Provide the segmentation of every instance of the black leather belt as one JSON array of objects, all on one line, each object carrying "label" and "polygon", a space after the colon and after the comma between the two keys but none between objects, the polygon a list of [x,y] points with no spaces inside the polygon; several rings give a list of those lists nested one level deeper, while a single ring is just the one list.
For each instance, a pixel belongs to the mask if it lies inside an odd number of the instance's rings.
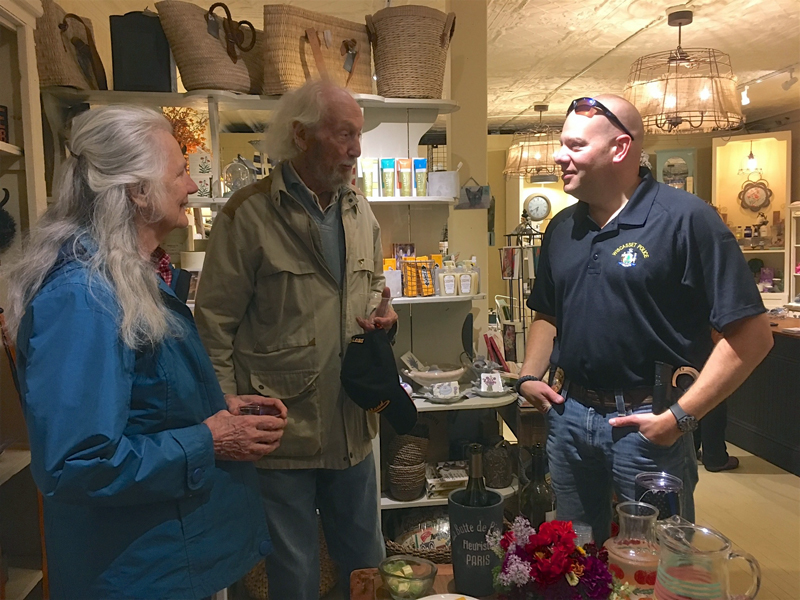
[{"label": "black leather belt", "polygon": [[[617,411],[615,392],[607,390],[591,390],[579,385],[572,381],[569,381],[568,390],[568,396],[574,399],[585,406],[606,412]],[[641,407],[651,405],[653,400],[653,387],[645,387],[626,390],[622,392],[626,410],[634,410]]]}]

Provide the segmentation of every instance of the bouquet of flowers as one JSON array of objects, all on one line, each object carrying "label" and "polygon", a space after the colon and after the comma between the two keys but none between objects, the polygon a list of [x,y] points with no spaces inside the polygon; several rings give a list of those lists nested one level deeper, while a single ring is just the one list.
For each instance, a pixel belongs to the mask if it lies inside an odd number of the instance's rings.
[{"label": "bouquet of flowers", "polygon": [[501,565],[494,570],[494,586],[509,600],[613,600],[620,596],[608,566],[608,556],[606,550],[589,543],[582,547],[575,544],[576,535],[571,522],[555,521],[543,523],[537,532],[524,517],[517,517],[512,526],[506,533],[490,532],[487,536],[487,542],[502,560]]}]

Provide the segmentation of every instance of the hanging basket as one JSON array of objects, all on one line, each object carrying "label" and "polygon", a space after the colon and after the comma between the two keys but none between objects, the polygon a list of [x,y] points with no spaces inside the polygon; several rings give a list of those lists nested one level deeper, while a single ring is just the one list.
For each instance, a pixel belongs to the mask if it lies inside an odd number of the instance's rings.
[{"label": "hanging basket", "polygon": [[[321,522],[319,522],[318,532],[320,548],[320,585],[319,592],[320,598],[328,594],[336,584],[338,577],[336,566],[329,554]],[[269,600],[268,583],[265,567],[265,562],[262,560],[247,573],[242,580],[249,596],[254,600]]]},{"label": "hanging basket", "polygon": [[373,94],[371,50],[365,25],[320,13],[284,4],[264,5],[264,35],[263,56],[264,74],[263,95],[278,95],[301,86],[309,79],[326,78],[355,93]]},{"label": "hanging basket", "polygon": [[411,5],[386,8],[366,17],[367,27],[373,47],[378,94],[385,97],[408,98],[441,98],[447,53],[455,26],[455,13],[446,13],[427,7]]},{"label": "hanging basket", "polygon": [[192,3],[175,0],[164,0],[155,4],[184,86],[186,90],[206,89],[225,90],[244,93],[260,94],[262,77],[262,34],[246,21],[237,22],[231,16],[229,9],[220,2],[209,6],[215,10],[209,11]]}]

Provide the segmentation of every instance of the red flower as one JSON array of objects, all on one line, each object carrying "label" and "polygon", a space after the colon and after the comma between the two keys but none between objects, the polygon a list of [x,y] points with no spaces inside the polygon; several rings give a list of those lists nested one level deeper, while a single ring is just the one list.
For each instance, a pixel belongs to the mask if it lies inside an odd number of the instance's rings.
[{"label": "red flower", "polygon": [[515,537],[513,531],[509,530],[503,536],[500,542],[501,548],[505,551],[507,551],[511,543],[511,542],[515,541]]}]

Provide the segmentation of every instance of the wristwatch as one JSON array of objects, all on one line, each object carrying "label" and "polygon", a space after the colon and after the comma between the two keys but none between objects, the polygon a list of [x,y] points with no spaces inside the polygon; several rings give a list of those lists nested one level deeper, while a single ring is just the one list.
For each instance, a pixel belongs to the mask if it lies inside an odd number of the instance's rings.
[{"label": "wristwatch", "polygon": [[517,394],[519,394],[521,385],[529,381],[542,381],[538,377],[531,375],[526,375],[521,377],[520,377],[514,385],[514,388]]},{"label": "wristwatch", "polygon": [[677,402],[668,408],[670,409],[677,422],[678,429],[683,433],[691,432],[697,429],[698,425],[698,421],[694,416],[690,415],[683,410]]}]

